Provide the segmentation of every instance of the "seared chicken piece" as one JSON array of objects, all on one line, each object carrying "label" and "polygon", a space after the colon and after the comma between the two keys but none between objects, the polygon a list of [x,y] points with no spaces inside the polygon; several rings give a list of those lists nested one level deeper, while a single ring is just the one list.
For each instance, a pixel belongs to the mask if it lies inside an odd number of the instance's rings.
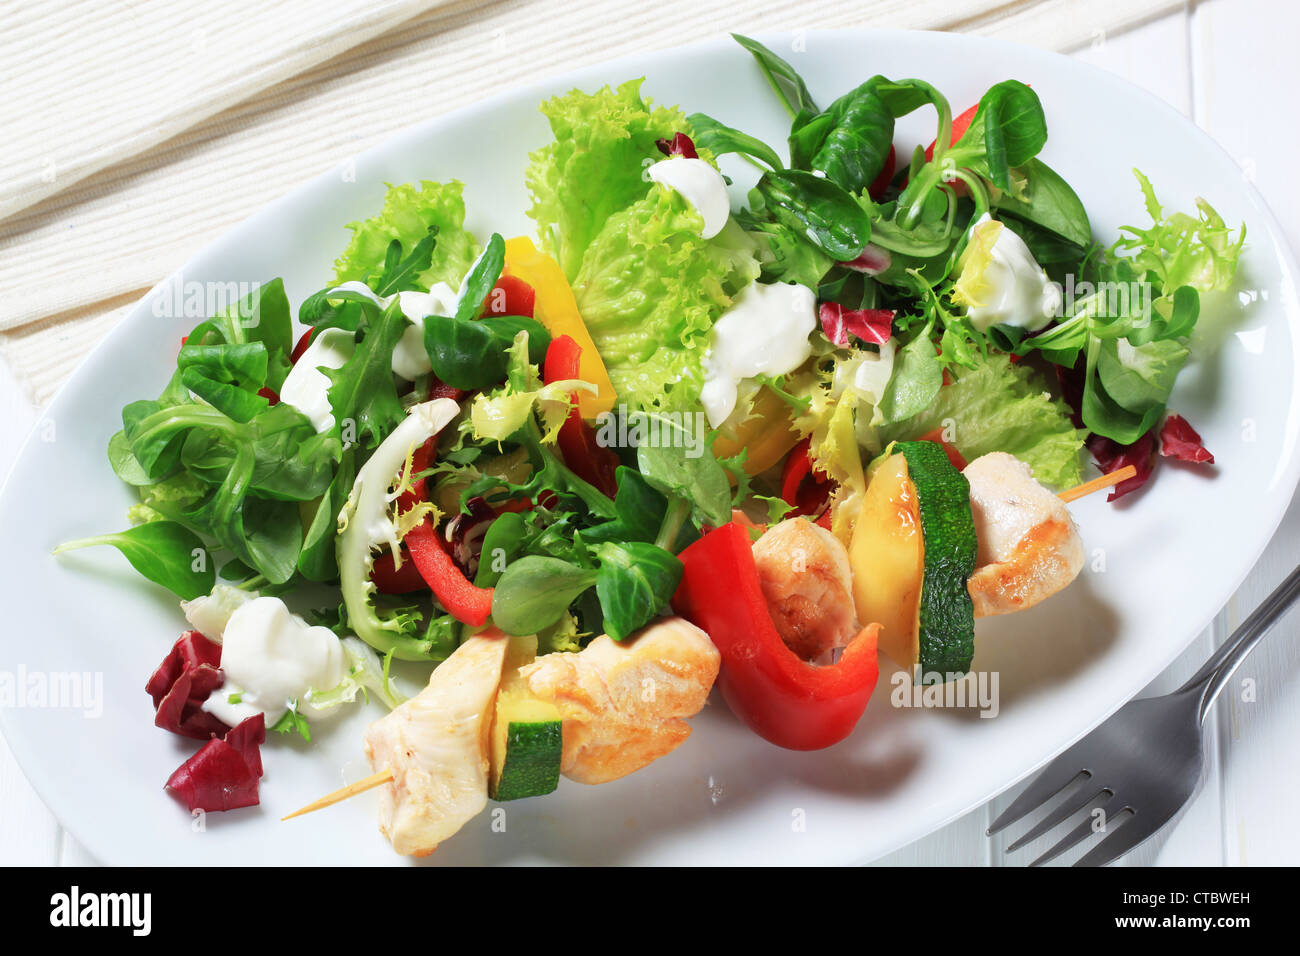
[{"label": "seared chicken piece", "polygon": [[846,646],[858,632],[849,559],[846,549],[832,533],[803,517],[795,517],[772,526],[754,543],[753,552],[761,587],[776,629],[788,647],[805,661],[815,661],[831,650]]},{"label": "seared chicken piece", "polygon": [[971,461],[963,471],[970,484],[971,504],[978,544],[976,571],[967,582],[977,616],[988,616],[1024,610],[1068,586],[1080,572],[1085,561],[1085,549],[1065,503],[1035,480],[1029,467],[1010,454],[994,452]]},{"label": "seared chicken piece", "polygon": [[427,686],[417,695],[371,725],[365,734],[364,751],[374,771],[390,769],[394,778],[380,789],[379,827],[398,853],[424,857],[486,807],[489,761],[488,737],[493,707],[501,679],[508,639],[494,628],[470,638],[433,671]]},{"label": "seared chicken piece", "polygon": [[594,639],[579,653],[549,653],[519,670],[534,694],[555,704],[563,717],[562,774],[578,782],[594,785],[614,780],[640,769],[679,746],[691,733],[684,719],[701,711],[719,670],[720,654],[704,632],[678,616],[659,620],[621,643],[603,635]]}]

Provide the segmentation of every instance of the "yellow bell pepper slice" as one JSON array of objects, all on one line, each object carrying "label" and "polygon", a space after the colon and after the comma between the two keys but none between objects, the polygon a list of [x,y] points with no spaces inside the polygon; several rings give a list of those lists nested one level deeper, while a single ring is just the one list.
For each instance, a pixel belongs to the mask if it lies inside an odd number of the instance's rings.
[{"label": "yellow bell pepper slice", "polygon": [[801,437],[794,427],[790,406],[768,387],[762,387],[754,397],[751,414],[735,430],[719,432],[712,447],[715,458],[732,458],[743,449],[747,452],[744,469],[747,474],[754,476],[774,466],[791,450]]},{"label": "yellow bell pepper slice", "polygon": [[528,237],[516,237],[506,241],[504,272],[528,283],[535,291],[534,317],[555,337],[568,334],[581,348],[579,378],[597,387],[597,393],[581,392],[578,396],[578,407],[583,418],[591,420],[614,407],[616,394],[603,361],[581,317],[572,290],[559,265],[552,257],[537,249]]}]

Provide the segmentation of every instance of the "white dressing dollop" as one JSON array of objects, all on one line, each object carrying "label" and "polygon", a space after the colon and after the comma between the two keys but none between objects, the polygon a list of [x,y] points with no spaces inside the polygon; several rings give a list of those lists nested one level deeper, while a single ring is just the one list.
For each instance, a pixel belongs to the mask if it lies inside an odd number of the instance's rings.
[{"label": "white dressing dollop", "polygon": [[804,363],[811,354],[809,336],[816,326],[816,296],[812,290],[802,285],[782,283],[764,285],[755,283],[745,288],[728,311],[716,322],[710,333],[711,342],[704,358],[705,380],[700,397],[710,424],[715,429],[728,418],[736,407],[740,382],[758,375],[784,375]]},{"label": "white dressing dollop", "polygon": [[312,691],[332,690],[347,674],[347,658],[339,638],[327,627],[310,625],[291,612],[279,597],[258,597],[238,607],[227,621],[222,639],[221,667],[226,679],[224,685],[213,691],[202,707],[232,727],[258,713],[264,714],[268,728],[277,722],[292,705],[308,719],[322,715],[311,704]]},{"label": "white dressing dollop", "polygon": [[327,393],[332,384],[320,368],[339,369],[350,359],[355,349],[355,340],[352,333],[341,329],[323,329],[314,334],[309,345],[287,376],[280,390],[280,400],[296,408],[308,418],[318,433],[329,431],[335,424]]},{"label": "white dressing dollop", "polygon": [[409,324],[394,349],[392,364],[393,371],[402,378],[411,381],[433,370],[425,347],[423,319],[430,315],[454,316],[459,302],[459,296],[447,283],[439,282],[427,292],[405,291],[398,294],[399,307]]},{"label": "white dressing dollop", "polygon": [[433,370],[424,345],[423,318],[429,315],[441,315],[454,316],[464,293],[464,279],[458,292],[444,282],[436,283],[428,292],[402,291],[395,296],[381,297],[363,282],[353,280],[341,284],[330,291],[350,291],[367,297],[382,309],[387,309],[396,297],[402,313],[409,323],[393,352],[392,368],[395,374],[410,382]]},{"label": "white dressing dollop", "polygon": [[720,173],[706,161],[697,158],[673,157],[650,165],[647,171],[648,178],[679,193],[700,215],[705,223],[699,235],[706,239],[716,236],[725,226],[730,214],[730,202],[725,181]]},{"label": "white dressing dollop", "polygon": [[1061,286],[1049,279],[1024,242],[1016,233],[985,213],[976,223],[971,237],[959,260],[960,275],[954,287],[953,299],[966,306],[967,315],[976,331],[984,331],[993,325],[1006,324],[1021,327],[1029,331],[1038,331],[1050,323],[1060,310],[1062,298]]}]

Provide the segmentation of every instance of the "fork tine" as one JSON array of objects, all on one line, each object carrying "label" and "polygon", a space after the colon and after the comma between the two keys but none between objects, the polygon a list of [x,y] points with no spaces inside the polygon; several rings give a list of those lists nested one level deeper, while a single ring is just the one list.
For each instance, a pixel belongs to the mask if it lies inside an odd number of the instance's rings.
[{"label": "fork tine", "polygon": [[[1091,775],[1080,767],[1076,756],[1067,761],[1071,753],[1067,751],[1042,770],[1029,786],[1006,808],[990,826],[986,832],[990,836],[1009,826],[1066,789],[1083,775],[1085,779]],[[1064,777],[1068,771],[1069,777]]]},{"label": "fork tine", "polygon": [[1168,817],[1160,818],[1159,814],[1141,814],[1131,813],[1126,821],[1109,834],[1095,847],[1075,862],[1073,866],[1085,867],[1104,866],[1133,849],[1158,831],[1168,821]]},{"label": "fork tine", "polygon": [[[1107,791],[1103,788],[1094,789],[1085,785],[1076,789],[1068,798],[1062,801],[1037,824],[1005,849],[1006,853],[1014,852],[1041,836],[1089,805],[1099,796]],[[1080,795],[1084,795],[1083,799],[1077,799]]]},{"label": "fork tine", "polygon": [[[1090,814],[1052,847],[1029,864],[1030,867],[1038,867],[1053,859],[1085,839],[1094,832],[1092,815]],[[1099,806],[1104,808],[1114,797],[1111,792]]]}]

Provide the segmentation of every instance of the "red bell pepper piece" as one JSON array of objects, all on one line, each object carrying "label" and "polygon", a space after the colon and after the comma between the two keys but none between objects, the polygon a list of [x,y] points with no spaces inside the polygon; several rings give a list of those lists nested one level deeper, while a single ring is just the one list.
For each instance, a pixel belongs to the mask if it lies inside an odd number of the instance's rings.
[{"label": "red bell pepper piece", "polygon": [[[978,111],[979,102],[954,118],[952,122],[950,144],[956,144],[965,134]],[[964,196],[969,192],[966,184],[960,181],[956,181],[950,185],[956,196]],[[937,141],[931,141],[925,152],[925,162],[932,162]]]},{"label": "red bell pepper piece", "polygon": [[[385,552],[374,559],[370,578],[380,592],[387,594],[405,594],[427,589],[428,585],[411,560],[407,549],[403,545],[402,552],[403,562],[400,568],[395,567],[395,560],[392,552]],[[412,480],[411,487],[400,496],[396,503],[396,510],[400,512],[407,511],[426,499],[426,478],[418,477]],[[437,445],[437,435],[412,452],[412,474],[417,475],[428,469],[436,453]],[[432,392],[439,387],[450,388],[435,380]]]},{"label": "red bell pepper piece", "polygon": [[290,358],[291,364],[296,364],[308,348],[315,333],[315,327],[308,327],[296,343],[291,353]]},{"label": "red bell pepper piece", "polygon": [[[617,454],[611,449],[600,445],[594,428],[582,418],[576,403],[561,427],[557,440],[558,447],[567,466],[578,476],[613,499],[617,491],[616,470],[620,463]],[[548,383],[579,378],[579,362],[582,349],[571,336],[562,335],[552,339],[544,361],[544,381]]]},{"label": "red bell pepper piece", "polygon": [[810,455],[810,438],[804,438],[791,451],[783,468],[781,491],[782,500],[793,507],[788,516],[815,515],[824,510],[831,491],[831,483],[824,475],[814,470]]},{"label": "red bell pepper piece", "polygon": [[821,667],[803,661],[787,647],[774,626],[761,589],[749,536],[740,524],[732,522],[706,534],[679,554],[684,566],[683,579],[673,599],[673,608],[705,631],[721,652],[722,664],[717,684],[732,711],[760,736],[779,746],[796,750],[822,749],[845,739],[856,726],[875,688],[878,672],[876,650],[879,625],[873,623],[862,630],[845,649],[836,664]]},{"label": "red bell pepper piece", "polygon": [[533,287],[519,277],[508,275],[502,275],[484,300],[480,316],[504,315],[534,317],[536,293]]},{"label": "red bell pepper piece", "polygon": [[873,200],[880,200],[890,183],[896,171],[896,151],[892,142],[884,165],[878,176],[868,187],[869,194]]},{"label": "red bell pepper piece", "polygon": [[372,567],[370,578],[380,593],[395,595],[411,593],[428,589],[428,585],[410,557],[409,550],[403,546],[402,551],[403,562],[400,568],[395,567],[395,560],[391,551],[386,551],[375,558]]},{"label": "red bell pepper piece", "polygon": [[408,532],[404,539],[413,562],[439,602],[452,616],[463,623],[473,626],[483,626],[491,612],[493,589],[476,587],[457,566],[443,544],[441,536],[431,520],[427,519]]},{"label": "red bell pepper piece", "polygon": [[935,442],[941,445],[949,460],[957,470],[962,471],[968,463],[957,448],[943,438],[943,432],[942,428],[937,428],[921,436],[918,440]]}]

